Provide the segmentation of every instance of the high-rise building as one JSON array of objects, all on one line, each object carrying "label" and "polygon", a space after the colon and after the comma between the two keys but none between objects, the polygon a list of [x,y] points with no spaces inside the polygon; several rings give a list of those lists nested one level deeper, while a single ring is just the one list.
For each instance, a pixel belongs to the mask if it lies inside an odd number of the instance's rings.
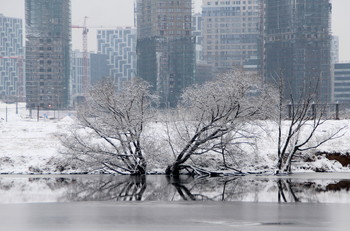
[{"label": "high-rise building", "polygon": [[[313,91],[318,90],[318,97],[320,101],[331,101],[331,65],[330,48],[331,43],[330,26],[330,21],[331,7],[330,0],[320,0],[316,1],[304,0],[283,1],[277,0],[264,0],[265,5],[264,18],[264,44],[264,74],[266,79],[272,81],[278,78],[284,78],[284,94],[286,99],[290,101],[290,96],[293,95],[294,100],[298,100],[302,95],[307,95],[309,90]],[[311,88],[318,87],[316,89]]]},{"label": "high-rise building", "polygon": [[23,98],[24,94],[24,63],[23,40],[22,38],[23,36],[22,19],[6,17],[0,13],[0,98],[5,99],[14,98],[10,100],[18,100]]},{"label": "high-rise building", "polygon": [[[335,86],[336,88],[335,79],[335,64],[339,63],[339,37],[333,35],[331,38],[331,76],[332,94],[332,102],[334,102],[335,98]],[[337,84],[338,86],[339,84],[339,80]]]},{"label": "high-rise building", "polygon": [[214,76],[213,67],[213,66],[209,64],[204,60],[203,55],[203,38],[202,34],[203,28],[202,15],[201,13],[197,13],[193,15],[192,20],[192,26],[193,30],[192,32],[195,42],[195,52],[196,56],[195,73],[195,83],[199,84],[203,84],[204,82],[212,80]]},{"label": "high-rise building", "polygon": [[[205,61],[209,64],[213,65],[218,72],[221,72],[237,68],[242,68],[249,63],[249,64],[256,63],[259,56],[260,26],[261,18],[261,7],[260,0],[241,1],[231,0],[220,1],[216,0],[203,0],[202,11],[202,19],[203,29],[202,33],[203,39],[203,56]],[[259,67],[256,65],[255,70]]]},{"label": "high-rise building", "polygon": [[118,28],[111,30],[98,30],[97,35],[98,53],[103,54],[108,56],[107,60],[109,71],[109,77],[113,78],[118,87],[122,87],[123,83],[124,82],[133,78],[136,74],[136,64],[137,60],[136,51],[136,29],[132,28]]},{"label": "high-rise building", "polygon": [[[70,104],[74,106],[80,103],[84,98],[84,75],[87,74],[90,81],[87,85],[91,86],[99,82],[104,78],[109,77],[109,70],[107,64],[108,56],[103,54],[88,53],[86,64],[85,63],[84,53],[79,50],[74,50],[71,54],[71,61],[70,68],[71,66],[70,76],[71,74],[70,81],[70,92],[69,94]],[[85,65],[87,65],[87,73],[85,73]]]},{"label": "high-rise building", "polygon": [[195,40],[195,45],[196,59],[196,63],[199,63],[203,61],[203,51],[202,44],[203,40],[202,33],[202,14],[198,13],[197,13],[193,15],[192,20],[192,33]]},{"label": "high-rise building", "polygon": [[344,102],[349,103],[350,101],[350,63],[338,63],[334,64],[334,101],[344,103]]},{"label": "high-rise building", "polygon": [[84,59],[85,61],[83,52],[78,50],[74,50],[71,54],[71,58],[70,69],[71,67],[70,76],[70,85],[69,83],[70,89],[70,95],[69,99],[72,101],[69,103],[75,105],[77,98],[78,97],[82,96],[84,92],[84,75],[86,74],[88,75],[88,79],[90,79],[90,59],[88,55],[87,63],[88,67],[87,69],[88,73],[85,73],[84,69],[85,67]]},{"label": "high-rise building", "polygon": [[108,59],[109,57],[107,55],[103,54],[90,53],[90,80],[92,85],[94,85],[99,82],[105,78],[110,76],[109,73],[108,63]]},{"label": "high-rise building", "polygon": [[190,85],[194,82],[195,53],[194,42],[192,34],[192,0],[183,0],[179,1],[167,0],[137,0],[137,30],[138,34],[137,43],[137,54],[138,58],[137,65],[137,72],[138,76],[146,80],[153,86],[153,90],[160,96],[161,107],[174,107],[178,102],[180,95],[184,88]]},{"label": "high-rise building", "polygon": [[26,22],[26,95],[27,107],[31,108],[38,107],[49,109],[59,109],[68,107],[68,100],[70,69],[71,24],[70,0],[25,0]]},{"label": "high-rise building", "polygon": [[331,59],[332,65],[336,63],[339,63],[339,36],[332,36],[331,45]]}]

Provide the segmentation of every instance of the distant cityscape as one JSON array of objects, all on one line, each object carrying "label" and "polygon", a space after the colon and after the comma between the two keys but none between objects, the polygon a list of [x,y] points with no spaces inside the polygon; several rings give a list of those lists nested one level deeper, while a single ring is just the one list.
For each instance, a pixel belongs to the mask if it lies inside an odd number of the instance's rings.
[{"label": "distant cityscape", "polygon": [[[183,89],[196,83],[201,84],[227,71],[238,69],[262,76],[268,82],[274,81],[277,75],[283,78],[288,85],[285,90],[285,95],[299,95],[306,83],[318,83],[320,99],[324,102],[350,103],[350,63],[339,63],[339,38],[331,33],[331,23],[332,7],[330,0],[311,1],[307,0],[286,1],[266,0],[203,0],[201,13],[194,13],[192,0],[135,0],[136,27],[99,28],[96,33],[97,49],[95,53],[87,52],[87,36],[90,28],[86,25],[72,25],[71,18],[70,0],[25,0],[25,23],[22,19],[7,17],[0,12],[0,98],[8,102],[25,101],[28,108],[59,109],[73,108],[86,97],[89,88],[104,78],[112,78],[119,90],[125,81],[139,77],[151,83],[152,89],[159,95],[162,107],[175,107]],[[83,36],[83,50],[71,50],[71,30],[80,30]],[[25,37],[23,30],[25,24]]]}]

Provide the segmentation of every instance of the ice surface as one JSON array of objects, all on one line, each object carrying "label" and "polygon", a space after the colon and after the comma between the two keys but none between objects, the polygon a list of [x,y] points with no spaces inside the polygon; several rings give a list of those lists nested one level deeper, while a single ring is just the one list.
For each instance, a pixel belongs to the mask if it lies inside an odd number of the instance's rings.
[{"label": "ice surface", "polygon": [[176,231],[174,230],[205,231],[215,230],[220,231],[236,230],[267,231],[308,230],[327,231],[332,230],[343,231],[348,230],[348,216],[350,209],[349,205],[329,204],[297,204],[255,203],[243,203],[239,202],[229,203],[166,203],[162,202],[144,203],[134,203],[84,202],[83,203],[43,204],[0,205],[0,220],[2,230],[25,230],[29,231],[52,230],[69,231],[67,230],[81,231],[100,230],[98,231],[111,230],[117,231],[146,230],[150,231],[159,230]]}]

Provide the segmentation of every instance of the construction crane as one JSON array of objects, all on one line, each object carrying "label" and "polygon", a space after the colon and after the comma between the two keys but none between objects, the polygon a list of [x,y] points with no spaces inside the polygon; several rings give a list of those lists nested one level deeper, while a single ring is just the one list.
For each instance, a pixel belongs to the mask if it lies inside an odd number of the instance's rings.
[{"label": "construction crane", "polygon": [[89,88],[89,84],[88,67],[88,39],[87,37],[89,30],[87,27],[87,18],[89,18],[85,16],[83,26],[73,25],[71,26],[72,28],[83,29],[82,36],[83,43],[82,41],[83,47],[83,76],[82,82],[83,84],[82,89],[82,93],[85,97],[87,94],[87,92]]},{"label": "construction crane", "polygon": [[88,72],[89,65],[89,61],[88,63],[89,58],[88,49],[88,36],[89,28],[98,29],[114,29],[119,27],[109,26],[110,27],[101,26],[87,27],[87,16],[85,16],[83,26],[76,25],[72,25],[71,28],[76,29],[83,29],[82,34],[83,54],[83,70],[82,89],[82,96],[86,96],[87,95],[90,84],[89,71]]}]

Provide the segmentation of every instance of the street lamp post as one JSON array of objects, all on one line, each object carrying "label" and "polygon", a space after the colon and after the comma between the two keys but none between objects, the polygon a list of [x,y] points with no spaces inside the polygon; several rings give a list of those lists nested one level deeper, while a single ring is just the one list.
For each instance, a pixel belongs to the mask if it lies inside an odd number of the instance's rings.
[{"label": "street lamp post", "polygon": [[59,119],[59,115],[60,105],[59,94],[57,94],[57,116],[58,118],[56,119]]}]

